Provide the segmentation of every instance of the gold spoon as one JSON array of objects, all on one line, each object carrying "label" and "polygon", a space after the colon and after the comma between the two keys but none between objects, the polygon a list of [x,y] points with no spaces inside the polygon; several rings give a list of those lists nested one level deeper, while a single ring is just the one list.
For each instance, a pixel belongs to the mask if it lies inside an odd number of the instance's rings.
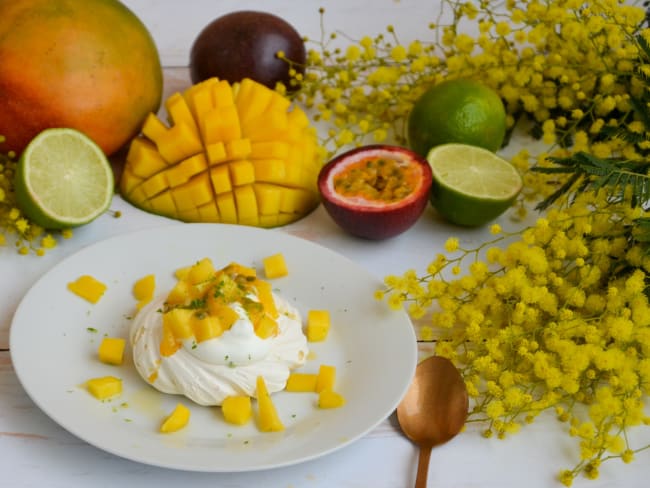
[{"label": "gold spoon", "polygon": [[466,421],[468,410],[468,395],[464,381],[457,368],[447,358],[433,356],[421,362],[417,367],[412,383],[397,409],[398,422],[406,436],[419,446],[420,450],[415,488],[426,488],[430,456],[433,447],[444,443],[454,437],[461,429]]}]

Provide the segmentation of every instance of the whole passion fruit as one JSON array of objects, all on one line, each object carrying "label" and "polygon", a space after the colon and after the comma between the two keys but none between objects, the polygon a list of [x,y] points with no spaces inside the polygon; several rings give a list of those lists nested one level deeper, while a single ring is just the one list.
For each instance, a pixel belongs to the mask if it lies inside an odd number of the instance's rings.
[{"label": "whole passion fruit", "polygon": [[[282,82],[288,89],[292,88],[289,71],[291,67],[299,73],[304,73],[306,54],[303,39],[291,25],[281,18],[270,13],[254,11],[237,11],[217,18],[203,29],[193,43],[190,54],[190,78],[194,84],[214,76],[232,83],[240,82],[243,78],[250,78],[270,88],[275,88],[277,82]],[[277,56],[279,52],[284,53],[284,60]]]},{"label": "whole passion fruit", "polygon": [[354,149],[337,156],[325,165],[319,173],[318,184],[324,207],[335,222],[350,234],[363,238],[377,240],[393,237],[409,229],[418,219],[426,207],[432,182],[432,171],[427,161],[413,151],[402,147],[386,145],[371,145]]}]

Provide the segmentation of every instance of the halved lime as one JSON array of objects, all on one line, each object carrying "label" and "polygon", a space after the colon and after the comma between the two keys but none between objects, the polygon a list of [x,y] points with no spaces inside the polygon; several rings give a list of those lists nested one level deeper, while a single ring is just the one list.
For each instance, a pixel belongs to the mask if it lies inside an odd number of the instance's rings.
[{"label": "halved lime", "polygon": [[479,147],[463,144],[446,144],[432,148],[427,157],[432,169],[433,181],[430,200],[432,204],[443,217],[453,223],[464,226],[480,226],[496,218],[512,205],[522,187],[522,178],[516,169],[507,161],[488,150]]},{"label": "halved lime", "polygon": [[114,178],[110,164],[100,147],[84,134],[76,130],[67,128],[46,129],[31,141],[22,154],[18,163],[15,182],[16,200],[22,212],[35,223],[47,229],[60,229],[74,227],[90,222],[106,211],[111,202],[114,191]]}]

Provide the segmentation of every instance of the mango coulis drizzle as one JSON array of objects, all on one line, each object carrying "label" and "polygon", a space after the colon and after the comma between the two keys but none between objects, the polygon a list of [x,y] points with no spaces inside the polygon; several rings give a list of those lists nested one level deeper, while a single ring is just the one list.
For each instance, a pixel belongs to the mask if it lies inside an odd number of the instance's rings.
[{"label": "mango coulis drizzle", "polygon": [[[256,277],[256,270],[234,263],[215,271],[209,259],[205,258],[191,267],[181,271],[177,283],[168,295],[163,313],[163,331],[159,352],[163,356],[171,356],[181,347],[184,340],[194,338],[195,343],[218,337],[227,330],[239,319],[239,315],[230,305],[234,303],[240,304],[253,324],[256,334],[264,340],[278,333],[277,319],[279,315],[273,298],[271,284]],[[254,300],[251,295],[256,296],[258,300]]]},{"label": "mango coulis drizzle", "polygon": [[381,201],[389,203],[397,201],[409,195],[415,189],[419,174],[417,168],[412,165],[392,158],[380,157],[368,157],[349,165],[334,177],[333,181],[335,191],[343,196],[352,197],[362,197],[368,200]]}]

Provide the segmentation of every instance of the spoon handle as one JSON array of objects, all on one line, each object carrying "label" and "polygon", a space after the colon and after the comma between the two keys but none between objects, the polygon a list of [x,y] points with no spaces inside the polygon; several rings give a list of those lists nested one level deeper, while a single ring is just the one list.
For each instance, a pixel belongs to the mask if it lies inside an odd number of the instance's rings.
[{"label": "spoon handle", "polygon": [[426,488],[428,475],[430,458],[433,446],[427,445],[420,447],[419,457],[418,462],[418,467],[415,485],[415,488]]}]

